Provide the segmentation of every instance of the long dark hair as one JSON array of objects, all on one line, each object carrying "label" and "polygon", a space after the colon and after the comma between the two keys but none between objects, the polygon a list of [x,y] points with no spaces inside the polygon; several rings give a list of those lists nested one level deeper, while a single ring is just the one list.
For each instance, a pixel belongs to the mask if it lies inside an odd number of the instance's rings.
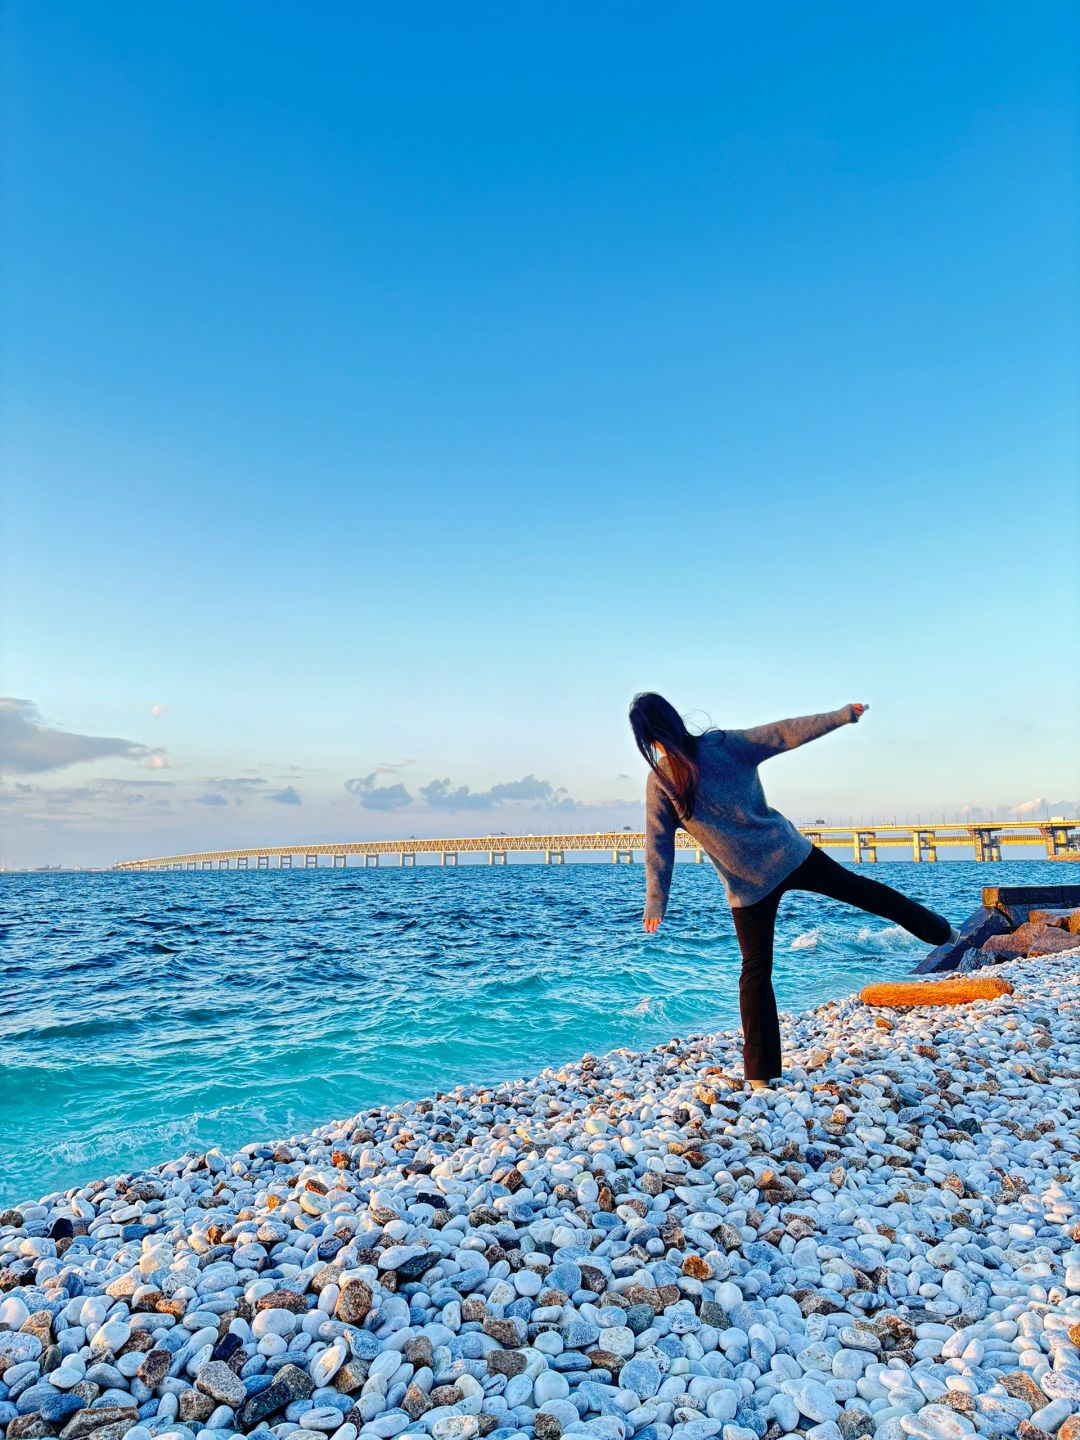
[{"label": "long dark hair", "polygon": [[[639,751],[671,796],[681,819],[688,819],[692,816],[699,776],[697,756],[698,738],[689,732],[680,714],[664,697],[652,692],[643,692],[635,696],[630,707],[629,720]],[[659,769],[658,744],[662,746],[666,760],[665,772]]]}]

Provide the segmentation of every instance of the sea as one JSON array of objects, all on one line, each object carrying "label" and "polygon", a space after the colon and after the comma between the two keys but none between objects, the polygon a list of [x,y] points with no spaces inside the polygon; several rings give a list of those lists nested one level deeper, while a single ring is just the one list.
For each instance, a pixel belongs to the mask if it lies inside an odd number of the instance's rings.
[{"label": "sea", "polygon": [[[291,1135],[378,1104],[529,1074],[574,1058],[738,1025],[739,958],[731,918],[711,865],[679,864],[666,921],[652,938],[642,933],[643,872],[639,864],[518,865],[284,871],[0,875],[0,1207],[217,1145],[225,1149]],[[898,928],[817,896],[789,895],[783,903],[777,933],[775,985],[781,1010],[801,1011],[874,980],[903,977],[927,948]],[[982,884],[1077,883],[1080,866],[1039,861],[880,863],[869,872],[960,922],[979,905]]]}]

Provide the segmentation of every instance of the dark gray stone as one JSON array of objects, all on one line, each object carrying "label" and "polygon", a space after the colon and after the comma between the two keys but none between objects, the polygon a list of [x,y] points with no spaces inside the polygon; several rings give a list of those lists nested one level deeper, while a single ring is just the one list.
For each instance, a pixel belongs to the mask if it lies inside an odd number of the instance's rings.
[{"label": "dark gray stone", "polygon": [[63,1440],[80,1440],[96,1429],[117,1424],[126,1424],[129,1428],[138,1423],[138,1412],[136,1406],[106,1406],[93,1409],[87,1408],[76,1413],[69,1421],[61,1433]]},{"label": "dark gray stone", "polygon": [[430,1250],[418,1255],[411,1256],[395,1269],[400,1280],[407,1282],[417,1281],[431,1268],[438,1263],[440,1256],[436,1250]]},{"label": "dark gray stone", "polygon": [[25,1415],[19,1415],[11,1419],[5,1433],[13,1440],[40,1440],[55,1433],[52,1423],[48,1421],[37,1412]]},{"label": "dark gray stone", "polygon": [[931,974],[951,971],[959,968],[960,962],[967,948],[962,949],[957,945],[948,943],[932,950],[914,966],[911,973],[916,974]]},{"label": "dark gray stone", "polygon": [[966,951],[961,958],[958,968],[958,973],[969,974],[987,965],[992,964],[997,957],[987,953],[981,949],[974,948]]},{"label": "dark gray stone", "polygon": [[630,1306],[626,1312],[625,1323],[634,1335],[640,1335],[653,1324],[655,1317],[655,1312],[652,1307],[644,1304]]},{"label": "dark gray stone", "polygon": [[213,1400],[234,1409],[247,1401],[247,1394],[244,1383],[228,1365],[223,1362],[212,1360],[200,1368],[196,1377],[196,1387]]},{"label": "dark gray stone", "polygon": [[228,1361],[237,1351],[242,1349],[243,1342],[239,1336],[231,1332],[227,1332],[221,1339],[213,1350],[211,1358],[215,1361]]},{"label": "dark gray stone", "polygon": [[1006,934],[1012,929],[1010,920],[997,909],[984,905],[967,919],[960,928],[958,941],[937,947],[916,964],[912,973],[921,974],[939,973],[959,969],[966,951],[981,948],[992,936]]},{"label": "dark gray stone", "polygon": [[314,1389],[314,1383],[309,1375],[294,1365],[288,1364],[280,1369],[275,1376],[272,1384],[260,1393],[252,1396],[245,1402],[237,1413],[237,1422],[242,1430],[251,1430],[263,1420],[284,1409],[295,1400],[308,1399]]}]

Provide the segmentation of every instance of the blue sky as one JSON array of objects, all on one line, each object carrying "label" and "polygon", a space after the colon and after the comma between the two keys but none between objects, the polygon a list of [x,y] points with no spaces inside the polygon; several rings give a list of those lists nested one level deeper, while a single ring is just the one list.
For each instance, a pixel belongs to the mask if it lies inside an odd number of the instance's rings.
[{"label": "blue sky", "polygon": [[1080,124],[1073,6],[796,6],[337,7],[18,3],[6,7],[3,638],[8,751],[0,750],[9,860],[76,862],[214,843],[636,823],[642,777],[624,720],[628,697],[646,687],[726,726],[869,700],[866,724],[775,765],[769,793],[796,817],[942,813],[1076,799],[1078,438],[1076,145]]}]

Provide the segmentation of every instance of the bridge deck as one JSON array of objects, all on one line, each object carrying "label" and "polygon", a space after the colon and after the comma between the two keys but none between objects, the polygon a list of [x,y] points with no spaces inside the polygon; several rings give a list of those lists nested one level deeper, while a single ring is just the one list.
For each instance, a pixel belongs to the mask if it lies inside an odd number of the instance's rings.
[{"label": "bridge deck", "polygon": [[[344,865],[349,856],[377,857],[393,854],[405,858],[437,853],[443,860],[463,854],[487,853],[490,859],[523,852],[561,857],[569,852],[610,852],[615,860],[626,859],[645,848],[644,832],[616,831],[587,834],[495,835],[449,838],[327,842],[214,850],[117,862],[115,869],[124,871],[205,867],[253,860],[264,868],[273,860],[300,858],[309,867],[324,856]],[[1080,821],[1023,821],[1010,823],[825,826],[802,827],[802,833],[821,848],[849,849],[853,858],[873,861],[878,848],[907,848],[914,858],[934,860],[938,847],[972,847],[979,859],[999,859],[1002,847],[1042,845],[1051,859],[1068,855],[1080,840]],[[683,830],[676,835],[676,848],[702,853],[696,841]]]}]

